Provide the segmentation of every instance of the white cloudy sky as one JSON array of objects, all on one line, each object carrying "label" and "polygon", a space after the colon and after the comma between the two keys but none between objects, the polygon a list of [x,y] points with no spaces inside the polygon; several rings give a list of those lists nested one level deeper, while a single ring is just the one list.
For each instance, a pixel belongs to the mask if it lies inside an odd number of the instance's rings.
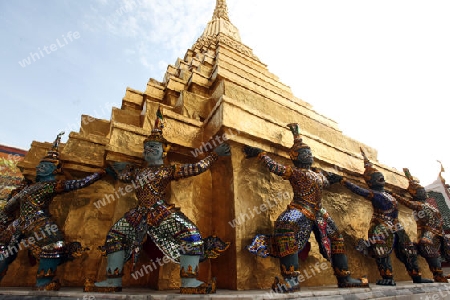
[{"label": "white cloudy sky", "polygon": [[[337,121],[343,133],[377,149],[379,162],[400,170],[405,166],[425,184],[432,182],[439,172],[438,158],[450,169],[450,158],[447,121],[450,90],[450,3],[446,0],[419,1],[389,0],[368,1],[358,0],[307,0],[227,0],[231,22],[239,29],[243,43],[252,48],[254,52],[280,80],[292,88],[294,95],[310,103],[319,112]],[[17,0],[0,2],[0,28],[2,43],[0,50],[0,96],[1,100],[0,143],[28,150],[32,141],[52,141],[59,130],[78,131],[81,113],[109,119],[111,106],[119,107],[127,86],[144,91],[149,78],[162,80],[166,67],[184,54],[201,34],[213,14],[215,0],[103,0],[89,1],[63,0]],[[29,55],[40,51],[45,55],[33,59]],[[28,59],[30,64],[23,67],[18,63]]]}]

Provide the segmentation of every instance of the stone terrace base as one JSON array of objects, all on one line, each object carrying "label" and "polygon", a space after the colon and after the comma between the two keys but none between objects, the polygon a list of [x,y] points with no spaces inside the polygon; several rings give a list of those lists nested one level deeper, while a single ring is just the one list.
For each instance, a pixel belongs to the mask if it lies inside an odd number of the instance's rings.
[{"label": "stone terrace base", "polygon": [[83,293],[82,288],[66,287],[57,292],[39,292],[33,291],[29,288],[16,288],[0,287],[0,299],[16,300],[23,299],[68,300],[91,300],[106,299],[167,300],[198,299],[230,300],[232,299],[247,300],[292,299],[342,299],[346,300],[361,299],[379,299],[386,300],[390,299],[419,300],[433,300],[450,299],[450,283],[415,284],[408,282],[397,282],[397,287],[388,287],[378,286],[374,284],[367,288],[340,289],[334,286],[314,287],[305,287],[299,292],[287,294],[276,294],[266,290],[235,291],[229,290],[218,290],[216,294],[208,295],[182,295],[174,291],[156,291],[138,288],[125,288],[122,292],[113,294],[93,293]]}]

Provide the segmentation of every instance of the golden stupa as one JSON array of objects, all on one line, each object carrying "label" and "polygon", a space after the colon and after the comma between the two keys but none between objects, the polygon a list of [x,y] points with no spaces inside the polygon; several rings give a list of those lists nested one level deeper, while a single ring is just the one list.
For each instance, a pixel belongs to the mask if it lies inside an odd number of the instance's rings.
[{"label": "golden stupa", "polygon": [[[279,271],[278,260],[257,258],[244,249],[256,233],[271,233],[274,220],[291,200],[292,190],[289,183],[271,174],[255,159],[245,159],[241,149],[245,144],[262,148],[280,163],[291,164],[287,150],[292,146],[292,135],[286,125],[293,122],[299,123],[304,141],[310,146],[315,157],[315,166],[343,175],[353,182],[365,186],[361,174],[365,171],[359,147],[363,147],[368,157],[385,176],[388,189],[398,191],[409,184],[401,173],[378,163],[376,150],[346,136],[340,131],[336,122],[315,111],[311,105],[293,95],[291,89],[280,81],[240,38],[239,31],[230,21],[225,0],[217,0],[212,19],[194,45],[173,65],[169,65],[162,81],[150,78],[144,92],[127,87],[121,108],[112,107],[111,120],[103,120],[83,115],[79,132],[71,132],[67,143],[61,146],[61,157],[66,178],[79,178],[106,166],[109,161],[142,162],[143,139],[150,133],[158,105],[163,108],[166,126],[164,130],[165,138],[173,145],[167,158],[170,163],[186,163],[199,161],[199,150],[211,149],[209,144],[226,139],[232,150],[232,156],[220,159],[209,171],[201,175],[172,183],[168,196],[171,203],[181,207],[182,211],[197,224],[204,237],[213,234],[233,243],[223,255],[200,265],[201,279],[216,276],[218,288],[238,290],[253,289],[268,289]],[[56,197],[51,207],[51,213],[70,241],[76,240],[91,249],[81,257],[58,268],[57,275],[63,286],[82,286],[86,277],[96,280],[104,280],[106,260],[96,248],[103,243],[110,226],[136,203],[133,192],[117,192],[126,190],[126,185],[107,177],[86,188]],[[324,194],[323,203],[344,234],[350,269],[355,277],[366,274],[372,284],[379,277],[375,260],[365,257],[353,248],[357,239],[366,237],[372,210],[370,202],[353,194],[337,184]],[[179,265],[169,263],[136,279],[131,276],[131,262],[125,264],[123,282],[124,287],[137,286],[162,290],[179,288]],[[301,264],[305,277],[302,286],[336,285],[331,266],[321,257],[315,240],[311,239],[312,249],[307,260]],[[2,281],[3,286],[34,286],[36,266],[30,267],[26,251],[21,251],[18,258],[9,268],[7,276]],[[25,176],[34,177],[35,167],[51,144],[34,141],[21,166]],[[400,210],[400,219],[412,239],[416,237],[416,225],[410,210],[402,206]],[[396,281],[410,280],[404,266],[392,255]],[[150,263],[149,257],[142,253],[136,270]],[[431,277],[424,259],[418,258],[424,277]],[[254,208],[267,203],[268,209],[257,214]],[[318,264],[325,267],[314,269]]]}]

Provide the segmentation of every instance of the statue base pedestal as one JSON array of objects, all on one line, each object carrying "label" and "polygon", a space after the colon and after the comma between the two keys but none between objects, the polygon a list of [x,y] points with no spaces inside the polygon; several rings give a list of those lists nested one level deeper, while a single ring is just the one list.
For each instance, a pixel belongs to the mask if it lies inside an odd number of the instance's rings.
[{"label": "statue base pedestal", "polygon": [[186,295],[180,294],[178,290],[164,291],[158,291],[141,288],[124,288],[122,292],[109,294],[99,293],[86,293],[82,292],[82,287],[63,287],[60,291],[54,292],[42,292],[32,291],[30,287],[0,287],[0,299],[23,299],[78,300],[119,299],[128,299],[145,300],[192,299],[196,298],[220,300],[239,299],[246,299],[250,300],[257,299],[334,299],[384,299],[382,300],[395,299],[421,300],[430,299],[450,299],[450,284],[441,283],[421,284],[416,284],[409,282],[397,282],[397,286],[392,287],[372,285],[368,288],[338,288],[334,286],[312,287],[305,287],[299,292],[283,294],[277,294],[269,290],[251,290],[243,291],[227,290],[219,289],[216,294],[206,295]]}]

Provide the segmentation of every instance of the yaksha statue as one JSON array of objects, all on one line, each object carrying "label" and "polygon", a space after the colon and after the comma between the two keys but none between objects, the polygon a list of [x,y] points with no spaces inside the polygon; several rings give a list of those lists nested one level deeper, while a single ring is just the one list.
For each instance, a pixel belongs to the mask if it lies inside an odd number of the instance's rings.
[{"label": "yaksha statue", "polygon": [[[5,230],[0,233],[0,280],[5,275],[9,264],[13,262],[19,250],[26,247],[39,262],[35,290],[59,290],[60,284],[58,280],[54,278],[58,265],[72,258],[68,250],[76,245],[77,251],[82,250],[78,243],[66,245],[63,234],[51,218],[48,207],[56,195],[86,187],[100,179],[106,172],[102,171],[78,180],[56,180],[56,175],[61,173],[62,169],[58,150],[61,137],[63,133],[60,133],[54,141],[52,148],[36,167],[36,183],[31,183],[24,186],[9,200],[0,214],[3,224],[9,223]],[[19,218],[14,218],[17,212]]]},{"label": "yaksha statue", "polygon": [[441,263],[441,257],[443,254],[448,260],[449,246],[443,230],[443,222],[441,214],[437,208],[430,204],[430,200],[424,187],[420,185],[419,181],[415,180],[411,175],[408,168],[404,168],[404,173],[409,181],[409,185],[407,189],[408,193],[412,196],[412,201],[392,192],[392,196],[400,203],[413,210],[417,226],[417,245],[419,254],[426,259],[435,282],[449,282],[443,274]]},{"label": "yaksha statue", "polygon": [[122,166],[116,163],[114,169],[121,169],[118,173],[118,179],[127,182],[136,182],[135,193],[138,201],[137,206],[130,210],[112,226],[106,237],[106,242],[101,248],[107,254],[107,261],[106,280],[99,282],[86,281],[84,292],[117,292],[122,290],[122,280],[124,263],[131,259],[135,265],[146,234],[166,257],[172,261],[180,264],[181,287],[180,292],[186,294],[197,294],[214,293],[216,288],[215,280],[208,284],[197,280],[199,262],[204,259],[217,257],[219,253],[225,251],[229,245],[216,237],[211,237],[203,239],[196,225],[178,209],[165,201],[165,190],[171,181],[201,174],[209,169],[219,156],[230,156],[230,150],[228,144],[222,144],[217,147],[202,160],[194,164],[183,164],[165,165],[163,159],[166,155],[169,148],[166,140],[163,136],[163,119],[162,112],[158,109],[154,128],[143,144],[144,148],[143,155],[148,166],[142,167],[135,167],[130,165]]},{"label": "yaksha statue", "polygon": [[247,158],[257,156],[271,172],[290,182],[294,193],[294,198],[285,211],[275,221],[274,235],[268,235],[259,234],[253,240],[251,245],[247,247],[250,252],[262,257],[270,256],[279,258],[282,281],[277,276],[271,288],[276,292],[291,292],[301,289],[298,278],[300,274],[299,267],[299,253],[305,250],[312,231],[314,231],[321,253],[327,260],[331,261],[339,287],[368,287],[368,282],[366,278],[358,279],[351,278],[344,246],[344,240],[334,221],[322,205],[322,190],[331,184],[336,182],[334,174],[312,169],[313,157],[310,147],[302,142],[298,124],[287,124],[294,136],[294,144],[291,148],[289,154],[294,166],[284,166],[271,159],[262,149],[246,146],[243,150]]},{"label": "yaksha statue", "polygon": [[371,202],[373,207],[373,212],[368,233],[369,241],[360,241],[358,247],[360,251],[367,251],[376,261],[382,279],[377,281],[377,285],[396,285],[393,276],[393,270],[390,255],[394,249],[397,257],[405,266],[414,283],[429,283],[434,281],[422,278],[417,261],[417,252],[413,244],[398,219],[398,204],[394,197],[385,191],[385,182],[383,174],[375,168],[361,148],[364,163],[365,171],[363,175],[365,181],[369,187],[369,189],[362,188],[350,182],[345,179],[341,179],[341,183],[352,192],[365,198]]},{"label": "yaksha statue", "polygon": [[[16,259],[18,251],[10,251],[4,251],[8,249],[6,248],[13,246],[9,243],[12,241],[19,241],[19,235],[15,235],[14,237],[11,237],[11,233],[7,233],[8,226],[18,217],[19,205],[18,201],[14,200],[16,201],[14,205],[5,205],[7,208],[6,212],[4,208],[0,209],[0,272],[0,282],[6,274],[8,267],[8,265]],[[32,183],[24,178],[22,181],[15,189],[11,190],[7,198],[6,204],[17,194],[24,188]]]}]

